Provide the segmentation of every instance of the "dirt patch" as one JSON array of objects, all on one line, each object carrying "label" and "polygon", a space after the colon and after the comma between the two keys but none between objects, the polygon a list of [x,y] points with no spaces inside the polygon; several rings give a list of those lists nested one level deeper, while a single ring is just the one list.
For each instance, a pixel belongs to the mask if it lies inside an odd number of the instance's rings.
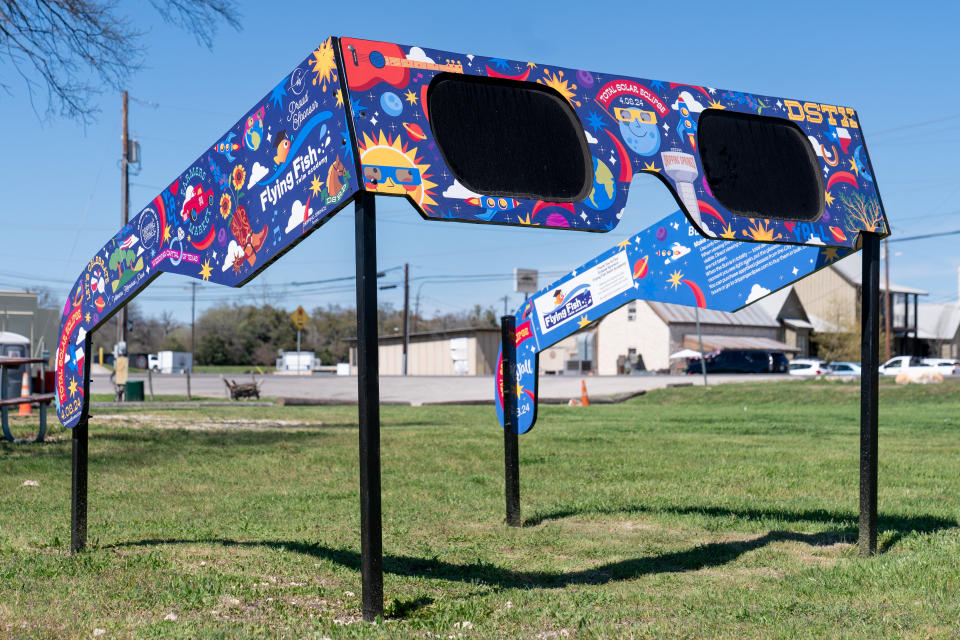
[{"label": "dirt patch", "polygon": [[285,420],[277,419],[223,419],[209,417],[197,418],[188,418],[178,417],[174,421],[170,415],[130,413],[121,414],[100,414],[95,417],[95,422],[111,424],[121,424],[126,427],[139,428],[176,429],[207,431],[248,430],[262,431],[279,428],[291,428],[318,427],[324,424],[320,421]]}]

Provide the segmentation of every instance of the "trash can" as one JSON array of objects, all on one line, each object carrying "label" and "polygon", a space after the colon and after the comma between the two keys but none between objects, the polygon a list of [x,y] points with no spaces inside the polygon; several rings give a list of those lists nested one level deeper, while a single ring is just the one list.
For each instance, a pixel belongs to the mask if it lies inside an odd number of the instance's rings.
[{"label": "trash can", "polygon": [[127,402],[140,402],[144,401],[144,381],[127,381],[125,384],[125,396]]}]

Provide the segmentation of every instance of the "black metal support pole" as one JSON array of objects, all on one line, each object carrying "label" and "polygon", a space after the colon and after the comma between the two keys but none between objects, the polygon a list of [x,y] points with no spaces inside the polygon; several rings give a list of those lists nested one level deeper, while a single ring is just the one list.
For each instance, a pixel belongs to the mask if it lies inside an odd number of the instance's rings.
[{"label": "black metal support pole", "polygon": [[365,621],[372,621],[383,615],[383,581],[379,410],[376,238],[375,195],[362,191],[355,202],[356,285],[357,297],[359,452],[361,520],[361,547],[362,613]]},{"label": "black metal support pole", "polygon": [[860,444],[860,476],[859,551],[862,556],[871,556],[877,551],[878,425],[878,395],[880,284],[879,273],[880,236],[872,233],[862,233],[862,240],[861,351],[861,421]]},{"label": "black metal support pole", "polygon": [[71,535],[70,550],[71,554],[81,551],[86,547],[87,527],[87,484],[88,462],[88,426],[85,418],[72,431],[72,472],[71,495]]},{"label": "black metal support pole", "polygon": [[519,527],[521,523],[519,486],[519,462],[517,424],[516,379],[515,371],[516,355],[515,316],[505,315],[501,319],[502,365],[502,395],[504,415],[504,442],[506,523],[510,526]]}]

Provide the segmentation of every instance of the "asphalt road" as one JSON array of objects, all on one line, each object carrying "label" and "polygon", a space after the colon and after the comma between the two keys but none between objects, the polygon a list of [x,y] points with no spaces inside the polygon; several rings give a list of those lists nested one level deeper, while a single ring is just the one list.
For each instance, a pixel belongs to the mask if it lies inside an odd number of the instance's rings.
[{"label": "asphalt road", "polygon": [[[380,398],[382,402],[397,402],[418,405],[426,403],[491,401],[493,397],[493,376],[380,376]],[[539,380],[539,397],[544,398],[581,398],[581,380],[585,380],[589,396],[612,396],[654,389],[679,384],[702,385],[702,376],[635,376],[541,376]],[[306,376],[257,375],[262,397],[285,397],[318,399],[357,402],[357,376],[314,375]],[[219,374],[196,374],[191,377],[191,391],[194,396],[217,398],[228,398],[226,387]],[[153,392],[159,395],[186,395],[186,378],[182,375],[164,375],[154,374],[153,379]],[[789,379],[787,375],[758,375],[716,374],[709,377],[710,384]],[[112,383],[107,375],[93,373],[91,383],[93,393],[113,393]],[[250,382],[251,375],[229,375],[225,377],[240,382]],[[146,375],[131,375],[130,380],[146,380]]]}]

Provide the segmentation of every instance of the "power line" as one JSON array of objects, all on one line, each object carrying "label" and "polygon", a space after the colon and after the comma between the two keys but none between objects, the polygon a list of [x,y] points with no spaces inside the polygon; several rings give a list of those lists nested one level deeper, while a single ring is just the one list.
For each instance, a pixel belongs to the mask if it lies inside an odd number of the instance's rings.
[{"label": "power line", "polygon": [[889,241],[889,243],[910,241],[923,239],[934,238],[960,234],[960,229],[955,230],[925,234],[903,237],[892,237]]}]

